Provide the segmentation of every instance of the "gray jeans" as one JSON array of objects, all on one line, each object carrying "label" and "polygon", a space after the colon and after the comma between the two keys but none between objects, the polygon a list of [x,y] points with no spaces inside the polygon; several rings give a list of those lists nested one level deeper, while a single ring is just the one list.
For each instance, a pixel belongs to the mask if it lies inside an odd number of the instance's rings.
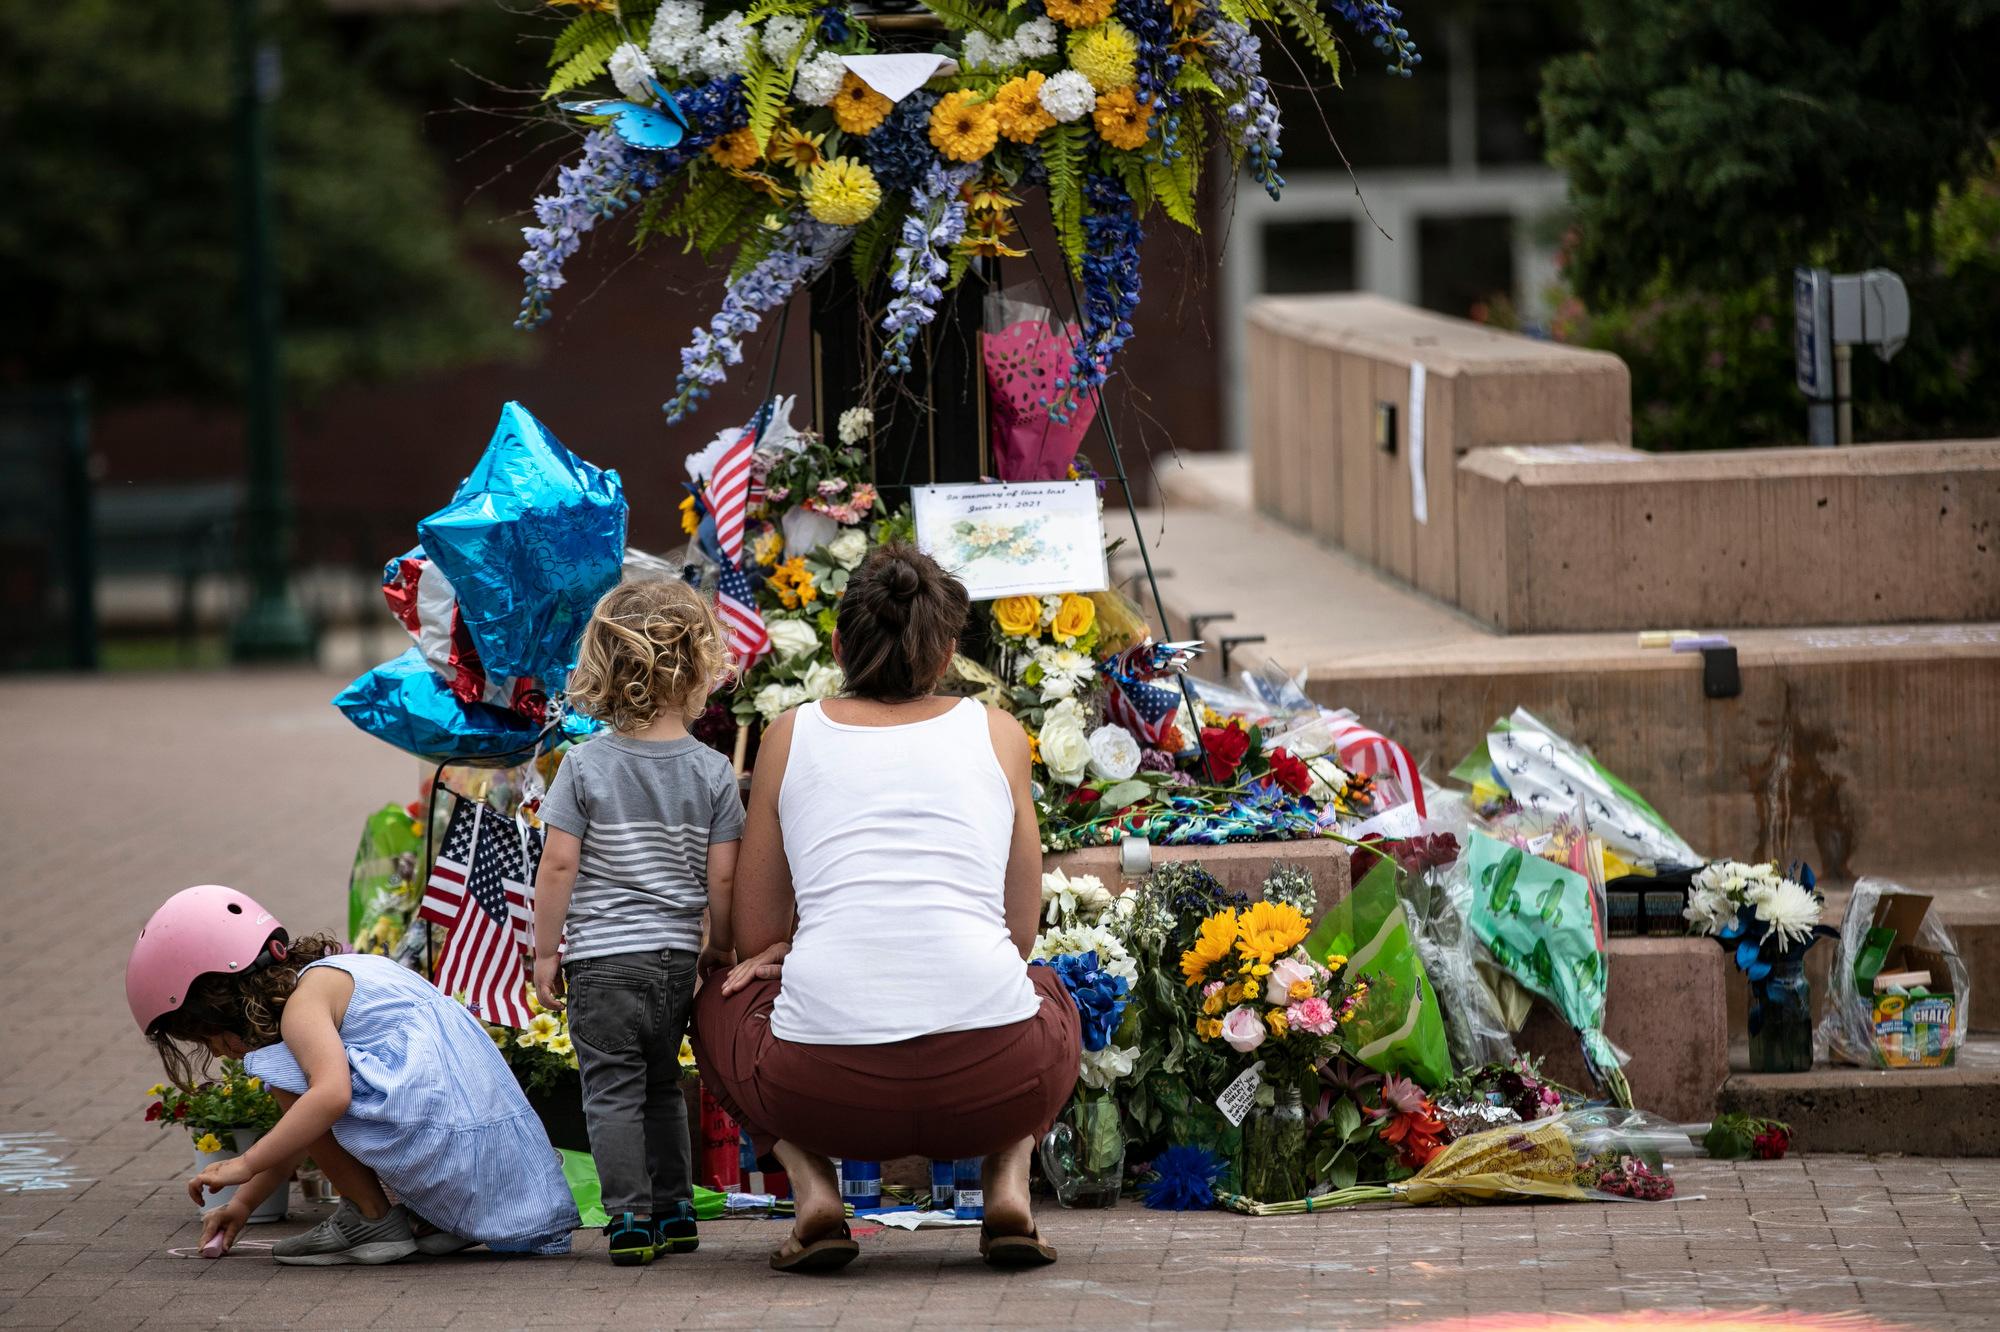
[{"label": "gray jeans", "polygon": [[571,1038],[578,1056],[591,1149],[599,1173],[604,1210],[614,1218],[625,1212],[661,1218],[692,1198],[691,1153],[679,1060],[680,1046],[688,1025],[696,976],[696,953],[683,950],[607,955],[566,966]]}]

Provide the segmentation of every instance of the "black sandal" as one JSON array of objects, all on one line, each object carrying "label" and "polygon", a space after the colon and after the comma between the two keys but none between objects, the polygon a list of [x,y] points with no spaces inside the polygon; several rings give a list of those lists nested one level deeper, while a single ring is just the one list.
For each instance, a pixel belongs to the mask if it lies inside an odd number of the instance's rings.
[{"label": "black sandal", "polygon": [[810,1274],[829,1273],[843,1268],[859,1256],[860,1246],[852,1237],[847,1221],[843,1220],[835,1228],[819,1238],[808,1242],[802,1236],[795,1234],[791,1237],[799,1241],[800,1247],[788,1255],[782,1247],[770,1254],[770,1267],[779,1272]]},{"label": "black sandal", "polygon": [[1058,1257],[1056,1249],[1041,1239],[1037,1230],[1025,1235],[997,1235],[987,1224],[982,1224],[978,1252],[988,1266],[998,1269],[1020,1269],[1054,1264]]}]

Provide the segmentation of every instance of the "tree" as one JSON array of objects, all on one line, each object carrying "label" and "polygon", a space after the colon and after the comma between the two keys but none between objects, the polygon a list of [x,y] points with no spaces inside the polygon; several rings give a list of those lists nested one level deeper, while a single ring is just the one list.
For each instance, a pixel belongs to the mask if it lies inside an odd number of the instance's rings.
[{"label": "tree", "polygon": [[[135,5],[106,0],[69,0],[66,4],[0,6],[0,141],[8,145],[0,159],[0,282],[9,316],[0,338],[0,380],[51,381],[86,375],[103,397],[230,394],[240,380],[241,342],[226,6],[214,0]],[[286,368],[293,387],[308,392],[357,378],[414,373],[507,350],[514,290],[469,260],[438,161],[422,139],[422,108],[382,90],[330,20],[314,6],[286,5],[271,13],[284,82],[271,116]],[[407,47],[397,49],[396,78],[408,78]],[[436,50],[435,66],[447,70],[455,52]]]}]

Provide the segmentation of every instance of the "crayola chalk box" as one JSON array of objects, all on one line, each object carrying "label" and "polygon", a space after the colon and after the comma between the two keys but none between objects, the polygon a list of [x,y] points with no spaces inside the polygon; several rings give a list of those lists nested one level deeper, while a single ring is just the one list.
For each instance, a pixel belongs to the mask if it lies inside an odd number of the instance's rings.
[{"label": "crayola chalk box", "polygon": [[1954,1064],[1956,1050],[1951,1041],[1956,997],[1946,994],[1917,997],[1891,994],[1876,995],[1873,1011],[1875,1052],[1880,1063],[1889,1068],[1944,1067]]}]

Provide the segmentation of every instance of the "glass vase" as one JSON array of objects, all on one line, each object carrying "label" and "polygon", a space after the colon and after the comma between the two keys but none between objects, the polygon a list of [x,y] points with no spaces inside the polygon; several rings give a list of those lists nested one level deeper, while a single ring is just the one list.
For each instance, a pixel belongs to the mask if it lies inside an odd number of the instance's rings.
[{"label": "glass vase", "polygon": [[1809,983],[1804,970],[1804,949],[1794,949],[1778,955],[1773,961],[1772,970],[1755,989],[1749,1043],[1751,1071],[1762,1073],[1785,1073],[1809,1071],[1813,1065],[1813,1037]]},{"label": "glass vase", "polygon": [[1259,1089],[1257,1101],[1243,1122],[1238,1178],[1243,1195],[1260,1202],[1291,1201],[1306,1197],[1308,1186],[1306,1171],[1306,1121],[1300,1092],[1296,1086],[1273,1088],[1268,1084]]},{"label": "glass vase", "polygon": [[1125,1146],[1117,1106],[1108,1092],[1085,1092],[1074,1098],[1039,1145],[1044,1174],[1055,1191],[1058,1202],[1065,1208],[1106,1208],[1115,1205],[1122,1189]]}]

